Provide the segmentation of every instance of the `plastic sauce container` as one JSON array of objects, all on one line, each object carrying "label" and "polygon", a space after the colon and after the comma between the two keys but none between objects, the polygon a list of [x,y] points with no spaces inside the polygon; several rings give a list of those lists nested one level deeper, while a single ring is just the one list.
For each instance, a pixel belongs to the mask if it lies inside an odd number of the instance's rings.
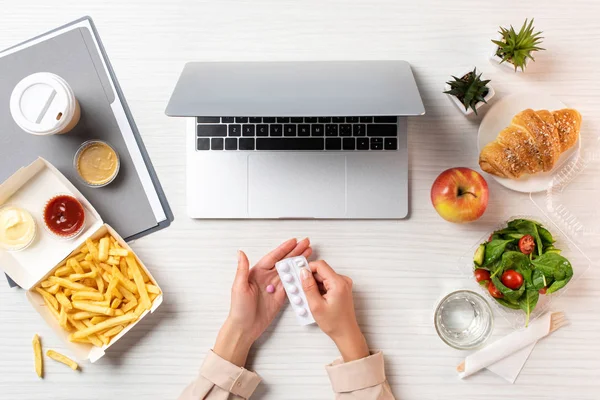
[{"label": "plastic sauce container", "polygon": [[120,169],[120,159],[118,154],[114,148],[104,141],[96,140],[91,140],[83,143],[76,153],[73,161],[74,167],[78,174],[81,181],[90,187],[103,187],[111,183],[116,177]]},{"label": "plastic sauce container", "polygon": [[37,230],[35,221],[31,214],[26,210],[15,206],[4,206],[0,208],[0,246],[9,251],[20,251],[25,249],[32,244],[36,236]]},{"label": "plastic sauce container", "polygon": [[58,194],[47,201],[43,211],[43,218],[46,229],[54,236],[61,239],[72,239],[78,236],[83,230],[85,226],[85,211],[83,205],[73,196],[66,194]]},{"label": "plastic sauce container", "polygon": [[13,119],[21,129],[28,133],[41,136],[67,133],[75,127],[79,121],[81,112],[79,104],[72,89],[64,79],[57,75],[45,71],[27,76],[16,85],[11,95],[10,102],[10,109]]}]

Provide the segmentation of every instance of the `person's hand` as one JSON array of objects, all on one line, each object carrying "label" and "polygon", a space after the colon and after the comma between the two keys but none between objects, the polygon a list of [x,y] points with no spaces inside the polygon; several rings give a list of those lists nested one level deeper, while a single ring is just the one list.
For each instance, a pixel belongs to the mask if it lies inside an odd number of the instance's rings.
[{"label": "person's hand", "polygon": [[[271,323],[279,311],[285,300],[286,296],[279,276],[275,268],[275,264],[282,259],[299,256],[309,257],[312,253],[309,238],[299,241],[292,239],[287,241],[261,259],[254,267],[250,269],[248,258],[243,251],[238,251],[238,266],[231,292],[231,303],[229,315],[220,331],[216,342],[213,351],[221,357],[239,366],[244,366],[250,348]],[[271,284],[274,288],[274,293],[268,293],[266,289]]]},{"label": "person's hand", "polygon": [[356,319],[352,291],[353,282],[349,277],[337,274],[325,261],[310,262],[310,270],[303,268],[301,272],[302,283],[313,317],[319,326],[336,344],[345,362],[361,359],[369,355],[369,349]]}]

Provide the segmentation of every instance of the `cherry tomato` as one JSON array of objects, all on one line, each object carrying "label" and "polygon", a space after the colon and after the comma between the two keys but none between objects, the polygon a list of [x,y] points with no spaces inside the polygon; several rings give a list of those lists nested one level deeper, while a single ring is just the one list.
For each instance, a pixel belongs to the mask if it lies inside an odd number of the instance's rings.
[{"label": "cherry tomato", "polygon": [[532,235],[524,235],[519,241],[518,245],[520,250],[523,254],[530,255],[528,254],[534,253],[533,252],[535,248],[535,241]]},{"label": "cherry tomato", "polygon": [[539,294],[545,295],[547,291],[547,287],[543,287],[543,288],[539,290]]},{"label": "cherry tomato", "polygon": [[479,269],[475,269],[474,273],[476,281],[479,282],[485,281],[490,279],[490,274],[488,270],[477,268]]},{"label": "cherry tomato", "polygon": [[488,284],[488,287],[487,287],[490,294],[492,296],[495,298],[503,298],[503,294],[501,293],[499,289],[496,288],[492,281],[491,280]]},{"label": "cherry tomato", "polygon": [[501,280],[504,285],[509,288],[515,290],[519,289],[523,283],[523,276],[516,271],[512,270],[506,270],[502,275]]}]

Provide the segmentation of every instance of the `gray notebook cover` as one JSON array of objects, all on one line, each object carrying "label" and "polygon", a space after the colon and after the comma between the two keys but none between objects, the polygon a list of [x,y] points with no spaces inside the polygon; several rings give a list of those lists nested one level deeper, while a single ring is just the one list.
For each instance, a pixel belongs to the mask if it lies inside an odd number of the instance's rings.
[{"label": "gray notebook cover", "polygon": [[[171,211],[132,117],[94,27],[90,17],[86,17],[30,40],[30,46],[11,53],[9,48],[0,54],[0,181],[4,181],[18,169],[30,163],[40,156],[50,161],[82,192],[108,224],[127,240],[132,240],[168,226],[173,219]],[[80,121],[74,130],[66,134],[41,137],[28,134],[20,129],[12,119],[9,108],[9,100],[13,88],[21,79],[35,72],[52,72],[64,78],[73,89],[81,107],[82,112]],[[120,155],[121,167],[116,180],[105,188],[90,188],[78,181],[77,173],[73,166],[74,154],[83,142],[90,139],[101,139],[111,144]],[[110,105],[118,101],[125,115],[119,118]],[[121,130],[124,126],[129,129],[129,143]],[[61,32],[52,38],[54,32]]]}]

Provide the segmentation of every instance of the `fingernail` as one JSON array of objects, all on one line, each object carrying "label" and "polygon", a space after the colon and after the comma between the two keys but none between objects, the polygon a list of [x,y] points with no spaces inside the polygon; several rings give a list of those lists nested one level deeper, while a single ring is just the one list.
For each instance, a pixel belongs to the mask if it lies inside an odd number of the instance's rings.
[{"label": "fingernail", "polygon": [[242,257],[241,250],[238,250],[237,253],[238,258],[238,262],[240,262]]},{"label": "fingernail", "polygon": [[302,280],[306,280],[311,274],[309,270],[305,268],[302,268],[300,271],[301,278]]}]

